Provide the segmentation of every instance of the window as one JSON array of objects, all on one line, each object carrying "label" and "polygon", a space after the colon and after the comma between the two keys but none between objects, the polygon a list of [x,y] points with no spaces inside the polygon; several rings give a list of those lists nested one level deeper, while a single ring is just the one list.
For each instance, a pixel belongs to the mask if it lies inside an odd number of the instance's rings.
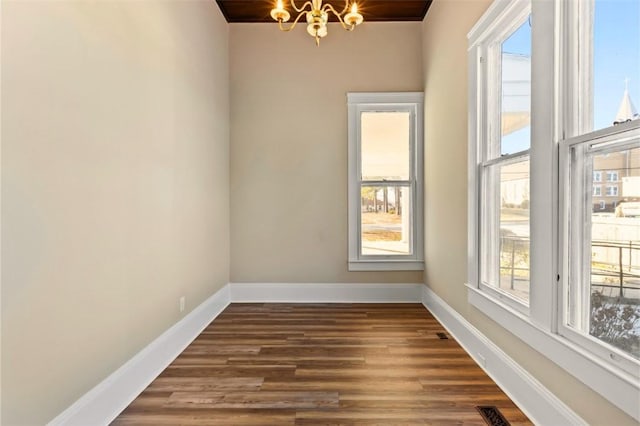
[{"label": "window", "polygon": [[[640,286],[635,286],[640,267],[640,219],[622,217],[618,197],[639,197],[633,182],[640,182],[640,122],[631,102],[631,93],[638,94],[638,90],[629,87],[627,75],[639,75],[640,65],[640,3],[626,0],[594,0],[563,5],[567,20],[577,17],[577,32],[575,22],[559,35],[565,40],[569,56],[579,61],[567,60],[563,65],[564,72],[562,85],[566,88],[565,106],[559,119],[563,124],[563,136],[560,140],[560,190],[565,192],[561,220],[563,258],[559,260],[561,284],[558,300],[558,333],[599,357],[602,364],[616,370],[618,375],[632,374],[637,384],[640,361]],[[594,194],[593,181],[586,176],[605,170],[607,182],[620,182],[620,176],[631,176],[628,184],[605,185],[604,196],[617,198],[600,204],[595,210],[589,194]],[[632,39],[629,43],[617,44],[628,37]]]},{"label": "window", "polygon": [[[640,422],[637,402],[640,397],[640,211],[640,119],[630,98],[640,99],[640,81],[625,79],[640,75],[640,2],[633,0],[596,0],[571,2],[562,0],[496,0],[469,33],[469,148],[468,297],[470,303]],[[523,127],[507,134],[513,124]],[[518,216],[527,220],[516,221],[513,214],[524,213]]]},{"label": "window", "polygon": [[423,136],[422,123],[423,93],[348,93],[349,117],[349,270],[420,270],[424,268],[422,225],[423,210],[422,201],[422,184],[423,178],[422,163],[422,144]]},{"label": "window", "polygon": [[[506,30],[489,35],[486,46],[486,66],[480,76],[480,83],[488,93],[483,105],[486,114],[483,118],[479,150],[479,158],[482,206],[480,214],[480,288],[496,297],[500,297],[517,309],[526,310],[529,301],[530,239],[529,214],[530,192],[530,167],[529,154],[531,127],[531,29],[528,2],[521,2],[517,10],[505,19],[504,26]],[[490,123],[500,123],[499,127]]]},{"label": "window", "polygon": [[[595,215],[591,208],[591,202],[582,202],[591,191],[592,182],[584,177],[590,174],[589,170],[604,161],[609,161],[612,156],[621,156],[640,180],[640,132],[624,132],[603,138],[567,141],[567,162],[571,199],[576,201],[568,204],[569,261],[567,283],[568,295],[566,316],[563,321],[561,331],[571,338],[607,355],[614,354],[620,366],[631,372],[638,368],[631,358],[640,359],[640,331],[636,329],[636,322],[640,327],[640,286],[636,284],[640,270],[640,218]],[[618,186],[606,186],[606,196],[618,196]],[[597,339],[606,345],[593,345],[591,338]],[[614,347],[615,351],[607,350],[608,346]]]},{"label": "window", "polygon": [[612,182],[616,182],[619,180],[617,171],[607,171],[607,181]]},{"label": "window", "polygon": [[616,186],[606,186],[606,190],[605,195],[608,196],[618,196],[618,187]]}]

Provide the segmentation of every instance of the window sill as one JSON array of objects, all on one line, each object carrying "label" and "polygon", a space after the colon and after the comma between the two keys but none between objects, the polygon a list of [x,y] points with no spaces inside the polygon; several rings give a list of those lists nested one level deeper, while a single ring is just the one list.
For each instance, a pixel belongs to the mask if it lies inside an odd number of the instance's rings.
[{"label": "window sill", "polygon": [[351,260],[348,264],[348,270],[351,271],[420,271],[424,270],[424,261],[412,261],[404,260],[392,261],[386,260],[382,261],[372,260]]},{"label": "window sill", "polygon": [[468,290],[468,299],[469,303],[534,349],[552,361],[613,404],[640,422],[640,414],[637,403],[640,398],[640,383],[637,378],[615,367],[570,341],[535,324],[526,316],[512,308],[491,297],[484,292],[466,283]]}]

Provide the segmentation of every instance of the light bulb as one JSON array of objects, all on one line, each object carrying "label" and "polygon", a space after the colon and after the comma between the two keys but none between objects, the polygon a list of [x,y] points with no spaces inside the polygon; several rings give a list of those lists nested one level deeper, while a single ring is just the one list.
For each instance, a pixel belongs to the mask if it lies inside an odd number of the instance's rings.
[{"label": "light bulb", "polygon": [[362,15],[358,12],[358,8],[356,2],[352,3],[350,13],[346,14],[344,18],[344,22],[348,25],[350,25],[354,27],[362,23],[363,19]]},{"label": "light bulb", "polygon": [[276,7],[272,9],[270,14],[272,18],[276,21],[283,22],[287,22],[290,18],[290,14],[284,9],[283,4],[283,0],[277,0]]},{"label": "light bulb", "polygon": [[314,25],[313,24],[309,24],[307,27],[307,31],[312,37],[316,37],[317,34],[316,33],[317,31]]}]

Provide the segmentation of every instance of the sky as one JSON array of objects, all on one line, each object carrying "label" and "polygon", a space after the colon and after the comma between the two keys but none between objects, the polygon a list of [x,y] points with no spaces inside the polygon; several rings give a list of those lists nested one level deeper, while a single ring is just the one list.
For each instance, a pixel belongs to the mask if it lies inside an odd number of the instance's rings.
[{"label": "sky", "polygon": [[[502,43],[502,53],[516,54],[531,57],[531,27],[528,19],[506,40]],[[503,136],[501,143],[501,154],[508,154],[518,152],[530,148],[530,125],[519,130]]]},{"label": "sky", "polygon": [[640,102],[640,0],[596,0],[595,6],[594,29],[594,129],[600,129],[611,125],[619,107],[625,86],[624,79],[629,78],[629,92],[632,100],[637,110]]},{"label": "sky", "polygon": [[[625,79],[629,79],[628,85],[630,96],[637,110],[640,108],[640,0],[595,0],[593,52],[594,104],[594,130],[611,126],[618,110],[625,87]],[[503,52],[527,55],[531,53],[531,36],[529,23],[526,22],[503,43]],[[530,129],[526,128],[503,137],[503,153],[512,153],[529,148]]]}]

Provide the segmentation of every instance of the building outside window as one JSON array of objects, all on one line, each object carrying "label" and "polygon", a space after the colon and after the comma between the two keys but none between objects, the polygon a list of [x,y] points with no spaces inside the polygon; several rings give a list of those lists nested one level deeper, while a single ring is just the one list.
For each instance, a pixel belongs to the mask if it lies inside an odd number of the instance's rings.
[{"label": "building outside window", "polygon": [[605,195],[610,197],[613,196],[618,196],[618,188],[617,186],[613,186],[610,185],[606,186],[606,191]]}]

